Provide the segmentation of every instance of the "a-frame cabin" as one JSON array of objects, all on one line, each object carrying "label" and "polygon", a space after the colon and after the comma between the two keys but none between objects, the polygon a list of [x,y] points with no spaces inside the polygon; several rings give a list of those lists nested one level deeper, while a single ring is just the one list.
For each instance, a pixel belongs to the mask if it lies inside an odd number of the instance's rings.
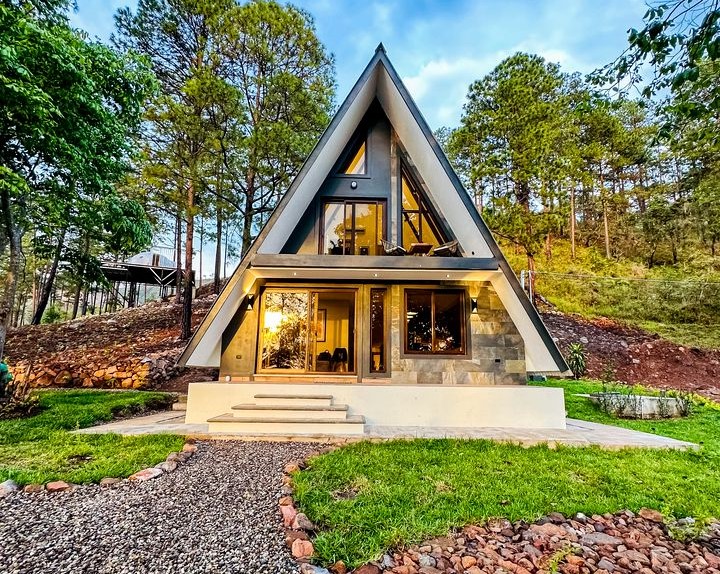
[{"label": "a-frame cabin", "polygon": [[534,307],[528,300],[487,227],[380,45],[352,90],[181,356],[181,365],[220,367],[220,381],[190,384],[186,423],[209,423],[210,432],[294,435],[372,434],[372,429],[486,427],[565,428],[564,405],[561,390],[525,386],[528,373],[560,374],[568,368]]}]

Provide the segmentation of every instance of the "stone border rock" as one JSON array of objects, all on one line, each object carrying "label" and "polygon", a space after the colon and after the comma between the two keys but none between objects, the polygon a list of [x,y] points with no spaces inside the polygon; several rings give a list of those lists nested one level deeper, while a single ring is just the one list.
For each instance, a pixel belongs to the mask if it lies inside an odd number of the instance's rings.
[{"label": "stone border rock", "polygon": [[[292,475],[306,467],[306,461],[299,461],[286,464],[282,478],[282,485],[278,502],[279,509],[285,530],[285,541],[290,550],[293,557],[299,562],[301,574],[330,574],[330,570],[309,563],[314,555],[314,547],[311,539],[318,530],[317,526],[311,522],[305,514],[298,511],[294,504],[292,482]],[[348,570],[342,561],[338,561],[331,568],[335,574],[346,574]],[[317,456],[334,450],[338,446],[329,446],[312,455]]]},{"label": "stone border rock", "polygon": [[[442,574],[480,574],[499,571],[520,574],[556,572],[563,574],[619,574],[629,572],[644,574],[667,572],[673,574],[720,573],[720,522],[711,522],[698,530],[692,518],[672,519],[653,509],[643,508],[636,514],[628,510],[589,517],[580,513],[568,518],[555,511],[532,524],[522,521],[512,523],[505,519],[492,519],[481,525],[469,525],[446,536],[385,553],[380,560],[367,563],[351,571],[340,560],[327,569],[310,563],[314,553],[312,538],[319,528],[294,506],[292,476],[306,466],[305,460],[287,464],[284,469],[279,507],[285,529],[286,542],[294,558],[299,562],[301,574]],[[678,529],[686,531],[679,538],[671,532]],[[336,447],[329,447],[316,454],[328,452]]]},{"label": "stone border rock", "polygon": [[[176,470],[179,464],[187,462],[198,449],[194,439],[187,439],[181,451],[168,454],[166,460],[152,467],[139,470],[125,479],[113,477],[106,477],[100,480],[99,485],[103,487],[111,487],[124,482],[145,482]],[[45,484],[28,484],[21,488],[15,481],[10,479],[0,483],[0,498],[20,492],[33,494],[45,492],[49,493],[68,492],[84,486],[63,481],[52,481]]]}]

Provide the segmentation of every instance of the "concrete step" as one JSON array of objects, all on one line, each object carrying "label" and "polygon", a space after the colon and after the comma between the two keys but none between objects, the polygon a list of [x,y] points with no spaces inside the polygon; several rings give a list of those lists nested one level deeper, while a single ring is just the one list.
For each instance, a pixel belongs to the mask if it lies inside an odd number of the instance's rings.
[{"label": "concrete step", "polygon": [[306,394],[258,394],[254,395],[255,403],[259,405],[309,405],[328,406],[332,404],[333,399],[333,395],[308,393]]},{"label": "concrete step", "polygon": [[186,411],[187,403],[187,394],[182,394],[177,396],[177,400],[172,406],[172,411]]},{"label": "concrete step", "polygon": [[228,413],[208,419],[210,433],[221,432],[240,433],[249,435],[256,434],[260,435],[269,434],[286,436],[319,435],[351,435],[356,436],[364,434],[364,417],[357,415],[350,416],[343,420],[323,419],[300,419],[275,417],[271,418],[261,418],[249,416],[238,417]]},{"label": "concrete step", "polygon": [[341,420],[346,419],[348,409],[348,405],[309,405],[289,404],[285,405],[279,404],[241,404],[231,407],[237,416],[253,416],[257,418],[320,419],[326,419]]}]

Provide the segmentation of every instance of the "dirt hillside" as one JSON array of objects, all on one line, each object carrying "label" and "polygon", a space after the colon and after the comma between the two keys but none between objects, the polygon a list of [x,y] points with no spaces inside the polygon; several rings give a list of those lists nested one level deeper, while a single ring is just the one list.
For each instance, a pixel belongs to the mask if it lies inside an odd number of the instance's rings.
[{"label": "dirt hillside", "polygon": [[543,314],[543,320],[563,351],[572,343],[579,342],[585,345],[589,355],[588,368],[590,377],[598,379],[610,379],[632,384],[640,384],[657,388],[691,390],[720,402],[720,350],[713,350],[684,347],[650,333],[607,319],[585,319],[577,315],[570,315],[554,312]]},{"label": "dirt hillside", "polygon": [[[158,388],[184,392],[190,382],[217,378],[217,372],[212,369],[186,369],[182,372],[175,368],[175,362],[185,344],[179,338],[179,323],[181,308],[170,301],[150,303],[138,308],[53,325],[27,326],[10,331],[5,354],[16,374],[26,372],[29,365],[34,378],[33,386],[79,386],[141,388]],[[659,388],[672,388],[692,390],[720,401],[720,350],[705,350],[683,347],[645,332],[606,319],[588,320],[578,316],[551,312],[542,314],[544,321],[562,349],[572,342],[582,342],[589,351],[589,375],[594,378],[610,378],[632,384],[638,383]],[[215,295],[205,295],[194,300],[193,325],[197,326],[214,301]]]},{"label": "dirt hillside", "polygon": [[[181,307],[170,301],[155,301],[139,307],[52,325],[26,326],[10,330],[5,350],[5,356],[16,377],[22,378],[30,371],[31,386],[50,386],[116,388],[158,388],[185,391],[189,382],[215,379],[218,373],[213,369],[187,369],[181,373],[174,365],[186,342],[179,339]],[[193,328],[197,327],[216,297],[212,295],[194,299]]]}]

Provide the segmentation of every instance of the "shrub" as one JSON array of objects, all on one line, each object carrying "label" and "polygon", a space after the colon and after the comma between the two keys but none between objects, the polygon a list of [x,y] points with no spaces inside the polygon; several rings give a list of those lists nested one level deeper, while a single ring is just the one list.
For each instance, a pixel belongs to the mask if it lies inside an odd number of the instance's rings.
[{"label": "shrub", "polygon": [[584,375],[587,369],[587,356],[585,347],[580,343],[572,343],[567,350],[567,362],[570,369],[573,373],[575,379],[578,380]]},{"label": "shrub", "polygon": [[66,313],[61,310],[58,305],[50,305],[46,310],[43,315],[41,322],[44,324],[54,324],[62,321],[66,319],[67,317]]}]

